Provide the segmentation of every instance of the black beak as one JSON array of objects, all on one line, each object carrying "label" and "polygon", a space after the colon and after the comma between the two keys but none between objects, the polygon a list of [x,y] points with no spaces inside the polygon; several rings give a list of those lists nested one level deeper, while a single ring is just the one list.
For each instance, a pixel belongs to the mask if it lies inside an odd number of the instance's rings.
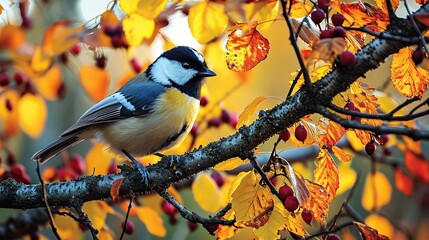
[{"label": "black beak", "polygon": [[199,74],[196,74],[200,77],[209,77],[216,76],[216,73],[215,73],[211,70],[207,68],[205,68],[201,71],[197,73]]}]

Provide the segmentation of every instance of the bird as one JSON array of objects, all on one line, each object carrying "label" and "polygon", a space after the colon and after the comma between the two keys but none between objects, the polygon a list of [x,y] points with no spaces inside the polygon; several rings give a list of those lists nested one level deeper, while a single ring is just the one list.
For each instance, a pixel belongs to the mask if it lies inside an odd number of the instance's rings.
[{"label": "bird", "polygon": [[67,129],[54,141],[33,155],[31,159],[44,163],[51,159],[59,153],[68,148],[85,140],[90,140],[107,145],[109,150],[117,154],[124,154],[135,164],[145,183],[149,182],[147,169],[134,158],[154,154],[168,149],[182,142],[189,133],[198,114],[200,103],[201,88],[206,77],[216,76],[215,72],[209,69],[203,56],[195,49],[185,46],[178,46],[162,53],[144,72],[135,76],[122,86],[119,90],[103,99],[91,107],[71,126]]}]

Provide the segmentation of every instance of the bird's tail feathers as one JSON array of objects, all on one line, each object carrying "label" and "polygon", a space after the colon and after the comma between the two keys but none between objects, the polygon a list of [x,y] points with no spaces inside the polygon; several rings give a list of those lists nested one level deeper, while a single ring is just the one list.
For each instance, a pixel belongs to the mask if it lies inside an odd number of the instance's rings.
[{"label": "bird's tail feathers", "polygon": [[72,134],[73,135],[61,136],[56,140],[43,149],[39,151],[32,156],[32,159],[36,161],[40,161],[40,163],[42,163],[46,162],[55,156],[62,151],[82,141],[84,139],[82,139],[77,136]]}]

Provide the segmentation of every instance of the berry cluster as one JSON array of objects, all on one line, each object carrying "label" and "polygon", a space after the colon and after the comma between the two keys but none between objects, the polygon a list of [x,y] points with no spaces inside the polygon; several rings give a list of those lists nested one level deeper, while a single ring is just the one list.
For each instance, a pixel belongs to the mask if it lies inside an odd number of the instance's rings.
[{"label": "berry cluster", "polygon": [[229,125],[233,128],[235,128],[238,122],[238,115],[234,113],[233,113],[226,109],[222,109],[221,114],[222,115],[214,117],[210,119],[209,119],[207,125],[209,128],[212,127],[216,128],[220,127],[223,123],[225,123]]},{"label": "berry cluster", "polygon": [[109,37],[110,37],[111,45],[115,48],[128,48],[129,46],[125,38],[125,36],[123,30],[122,24],[119,24],[115,26],[113,25],[106,25],[102,26],[102,29],[103,33]]},{"label": "berry cluster", "polygon": [[65,161],[65,165],[60,167],[50,175],[46,175],[46,181],[51,182],[57,179],[60,181],[67,181],[76,179],[83,174],[86,170],[86,165],[82,156],[78,154],[73,154],[70,158],[66,158]]},{"label": "berry cluster", "polygon": [[[294,135],[297,140],[302,142],[303,144],[307,138],[308,135],[307,130],[302,124],[299,124],[295,129]],[[286,142],[287,141],[290,139],[290,133],[288,129],[279,132],[279,138]]]},{"label": "berry cluster", "polygon": [[[31,181],[31,179],[26,172],[26,171],[25,167],[21,164],[17,163],[16,158],[11,151],[7,153],[6,163],[9,167],[9,170],[4,171],[4,173],[2,174],[0,179],[3,180],[9,178],[15,179],[17,182],[21,182],[25,184],[29,184]],[[1,163],[1,158],[0,161]]]},{"label": "berry cluster", "polygon": [[[283,201],[284,208],[290,212],[292,212],[296,211],[299,207],[299,203],[298,199],[294,196],[294,192],[292,188],[288,185],[284,185],[279,188],[279,196],[282,201]],[[313,220],[313,212],[307,209],[303,209],[301,213],[301,215],[303,219],[307,224],[311,225],[311,224]]]}]

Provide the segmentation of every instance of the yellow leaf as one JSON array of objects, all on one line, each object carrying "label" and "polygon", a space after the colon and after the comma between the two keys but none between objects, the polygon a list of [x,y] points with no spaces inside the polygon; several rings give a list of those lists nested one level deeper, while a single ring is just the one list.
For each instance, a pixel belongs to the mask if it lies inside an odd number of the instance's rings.
[{"label": "yellow leaf", "polygon": [[392,82],[397,91],[409,98],[416,96],[421,98],[423,94],[427,89],[429,81],[429,72],[420,67],[417,67],[413,61],[412,61],[411,57],[413,50],[409,47],[401,49],[398,53],[393,55],[391,66],[391,76]]},{"label": "yellow leaf", "polygon": [[330,196],[329,192],[323,187],[315,183],[308,181],[306,183],[308,188],[310,192],[311,197],[310,198],[303,207],[312,211],[314,215],[314,219],[320,223],[324,222],[326,220],[328,213],[329,208],[329,204],[328,200]]},{"label": "yellow leaf", "polygon": [[272,209],[274,204],[271,193],[268,188],[262,187],[259,183],[261,178],[252,171],[245,173],[239,184],[233,192],[231,196],[232,209],[236,212],[236,217],[237,221],[247,222],[251,222],[257,219],[262,215],[268,211],[266,210]]},{"label": "yellow leaf", "polygon": [[31,68],[36,72],[43,72],[47,70],[51,65],[52,64],[52,60],[51,56],[47,55],[43,50],[41,46],[37,46],[35,50],[31,61]]},{"label": "yellow leaf", "polygon": [[[71,218],[67,216],[63,216],[55,214],[53,216],[58,232],[59,236],[60,234],[61,239],[70,240],[74,239],[79,240],[77,239],[82,239],[81,230],[80,230],[77,222]],[[61,211],[67,211],[69,210],[61,209]]]},{"label": "yellow leaf", "polygon": [[240,172],[236,177],[235,175],[235,179],[232,182],[230,189],[230,191],[228,195],[231,196],[230,199],[231,201],[232,197],[232,194],[236,191],[237,187],[241,184],[242,180],[245,176],[247,176],[248,173],[246,172]]},{"label": "yellow leaf", "polygon": [[332,202],[335,196],[336,192],[339,187],[339,177],[338,168],[334,160],[326,149],[321,149],[317,157],[318,161],[316,163],[316,168],[314,171],[314,181],[324,187],[329,193],[329,198],[327,199],[328,203]]},{"label": "yellow leaf", "polygon": [[211,1],[203,1],[194,5],[189,9],[188,20],[189,25],[192,35],[196,38],[198,42],[202,44],[207,43],[216,38],[224,31],[228,23],[228,18],[224,12],[224,5]]},{"label": "yellow leaf", "polygon": [[340,179],[340,184],[338,189],[336,195],[340,195],[350,189],[355,183],[357,177],[357,173],[354,169],[350,167],[350,162],[346,163],[340,163],[339,167],[338,167]]},{"label": "yellow leaf", "polygon": [[280,238],[279,233],[279,231],[285,228],[285,223],[287,220],[287,216],[291,217],[286,211],[282,203],[277,199],[275,201],[274,207],[270,215],[269,216],[269,220],[262,226],[256,229],[254,229],[254,233],[257,239],[266,240],[278,239]]},{"label": "yellow leaf", "polygon": [[159,214],[151,208],[149,207],[141,206],[136,208],[137,215],[140,220],[144,223],[149,233],[158,237],[165,237],[166,235],[166,229],[165,229],[163,221]]},{"label": "yellow leaf", "polygon": [[65,20],[67,21],[60,21],[53,24],[45,31],[44,36],[43,43],[42,47],[44,52],[50,55],[58,55],[70,49],[73,45],[77,44],[80,40],[80,38],[83,34],[84,28],[83,26],[74,27],[69,25],[72,22]]},{"label": "yellow leaf", "polygon": [[32,93],[27,93],[20,99],[18,104],[19,124],[21,129],[28,135],[32,138],[38,138],[42,133],[44,129],[47,116],[47,107],[45,102],[40,96],[31,94]]},{"label": "yellow leaf", "polygon": [[95,229],[100,229],[105,226],[105,221],[107,216],[107,212],[103,210],[103,209],[99,202],[97,201],[90,201],[92,202],[87,202],[83,205],[82,209],[87,215]]},{"label": "yellow leaf", "polygon": [[342,149],[336,146],[334,146],[333,145],[332,150],[334,154],[340,161],[344,162],[348,162],[352,159],[352,155],[348,153],[347,153]]},{"label": "yellow leaf", "polygon": [[[19,116],[18,105],[20,100],[20,96],[17,91],[18,90],[12,89],[4,91],[1,95],[0,93],[0,117],[3,128],[2,130],[7,137],[13,135],[19,131]],[[6,105],[7,100],[10,103],[11,109],[9,110]]]},{"label": "yellow leaf", "polygon": [[306,16],[310,14],[313,8],[313,6],[305,3],[306,1],[304,0],[303,2],[298,0],[294,0],[292,1],[288,1],[287,4],[287,8],[285,9],[289,9],[289,4],[292,3],[292,7],[290,13],[290,17],[295,18],[301,18]]},{"label": "yellow leaf", "polygon": [[322,39],[317,42],[312,46],[312,50],[308,57],[305,60],[307,68],[308,67],[310,67],[314,62],[314,60],[321,60],[329,62],[333,62],[337,57],[340,54],[345,50],[346,50],[347,46],[346,42],[344,38],[340,38],[336,37],[337,38],[330,38]]},{"label": "yellow leaf", "polygon": [[164,9],[168,1],[166,0],[128,0],[126,1],[120,1],[120,6],[123,11],[128,14],[136,13],[147,19],[155,19]]},{"label": "yellow leaf", "polygon": [[97,102],[103,99],[107,94],[109,82],[109,74],[105,69],[101,69],[97,67],[88,65],[89,66],[82,66],[80,69],[80,81],[84,89],[93,101]]},{"label": "yellow leaf", "polygon": [[251,22],[249,23],[239,23],[233,28],[236,29],[228,35],[228,39],[226,44],[227,54],[226,62],[229,69],[238,72],[242,72],[250,70],[267,57],[270,48],[269,41],[264,37],[256,30],[257,22]]},{"label": "yellow leaf", "polygon": [[367,176],[365,183],[361,200],[362,200],[362,204],[363,208],[369,211],[376,210],[389,203],[391,199],[392,192],[392,188],[390,183],[386,176],[382,173],[377,171],[375,173],[369,174]]},{"label": "yellow leaf", "polygon": [[220,194],[219,189],[213,179],[206,173],[199,173],[195,178],[192,185],[192,190],[195,200],[203,210],[214,213],[218,211],[222,207],[219,200]]},{"label": "yellow leaf", "polygon": [[303,237],[306,233],[306,231],[299,220],[296,217],[296,215],[293,215],[288,212],[284,211],[287,215],[287,220],[285,224],[287,230],[299,236]]},{"label": "yellow leaf", "polygon": [[123,26],[124,33],[127,41],[131,46],[138,46],[142,44],[143,40],[148,39],[151,37],[155,28],[155,24],[154,20],[146,18],[140,15],[136,14],[131,14],[126,16],[122,22]]},{"label": "yellow leaf", "polygon": [[376,229],[379,233],[388,237],[388,239],[393,239],[395,230],[391,223],[390,222],[387,218],[376,214],[371,214],[365,219],[365,223],[370,227]]},{"label": "yellow leaf", "polygon": [[[388,14],[388,8],[387,10],[386,0],[377,0],[375,1],[377,6],[377,7],[381,8],[384,12],[384,13]],[[394,11],[396,11],[399,5],[399,0],[391,0],[392,7]]]},{"label": "yellow leaf", "polygon": [[106,146],[100,145],[102,144],[95,143],[91,149],[88,152],[85,158],[87,166],[87,175],[92,175],[92,174],[96,175],[101,174],[107,174],[108,169],[112,161],[112,160],[116,158],[116,155],[108,151]]},{"label": "yellow leaf", "polygon": [[358,151],[356,152],[362,151],[365,147],[364,143],[363,145],[361,141],[358,137],[357,137],[355,132],[353,131],[347,131],[346,135],[347,139],[353,150]]},{"label": "yellow leaf", "polygon": [[264,96],[262,96],[255,98],[244,110],[240,115],[239,118],[236,128],[238,129],[242,126],[246,124],[248,124],[248,120],[251,115],[255,113],[256,108],[260,103],[266,99],[268,99]]},{"label": "yellow leaf", "polygon": [[115,238],[107,229],[103,227],[104,228],[99,229],[98,237],[99,239],[108,240],[114,240]]},{"label": "yellow leaf", "polygon": [[276,18],[276,17],[278,13],[280,2],[275,0],[263,0],[261,1],[254,1],[244,5],[246,13],[246,20],[251,21],[266,22],[271,21]]},{"label": "yellow leaf", "polygon": [[61,71],[58,65],[53,65],[49,70],[40,76],[33,79],[36,85],[38,90],[43,96],[44,97],[50,100],[54,100],[58,98],[60,91],[59,91],[62,86],[61,76]]},{"label": "yellow leaf", "polygon": [[[219,225],[218,229],[215,231],[217,239],[220,240],[224,240],[229,239],[235,235],[240,229],[239,227],[235,227],[237,226],[241,226],[241,224],[240,223],[236,223],[234,227],[234,224],[233,226]],[[234,219],[235,213],[234,211],[230,209],[224,216],[225,219]]]},{"label": "yellow leaf", "polygon": [[167,190],[168,193],[178,202],[183,205],[183,201],[181,196],[178,191],[174,188],[175,187],[171,185]]},{"label": "yellow leaf", "polygon": [[237,158],[233,158],[220,163],[215,166],[214,169],[218,171],[225,171],[232,170],[249,162],[249,159],[243,160],[241,158],[235,157]]}]

